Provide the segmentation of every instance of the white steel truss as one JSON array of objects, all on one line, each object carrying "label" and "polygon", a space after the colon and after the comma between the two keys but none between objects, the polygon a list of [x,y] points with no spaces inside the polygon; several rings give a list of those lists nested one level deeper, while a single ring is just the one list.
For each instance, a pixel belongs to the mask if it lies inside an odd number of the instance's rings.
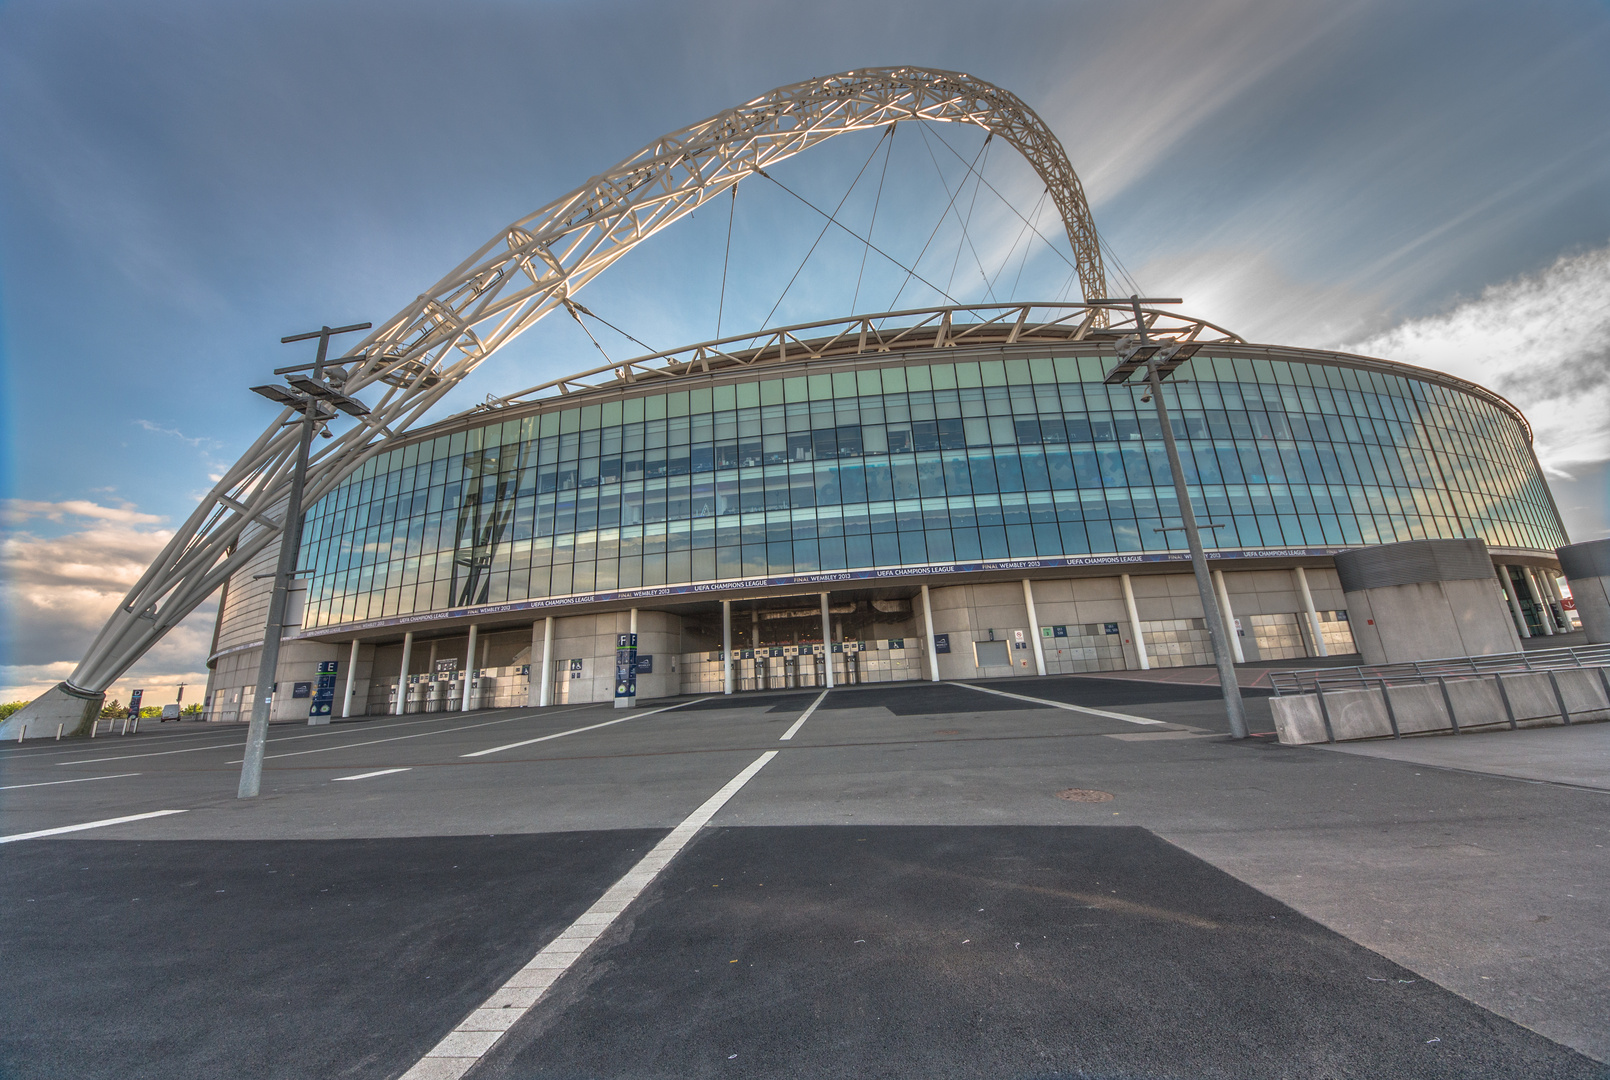
[{"label": "white steel truss", "polygon": [[[786,86],[659,139],[568,194],[506,228],[326,370],[348,395],[378,384],[383,389],[371,412],[318,451],[307,471],[305,505],[311,505],[418,419],[491,354],[565,302],[637,244],[743,180],[835,135],[913,120],[975,124],[1017,148],[1046,184],[1066,226],[1082,290],[1088,299],[1107,295],[1099,243],[1082,187],[1060,144],[1036,114],[1013,94],[966,74],[924,68],[898,67],[857,70]],[[299,436],[288,408],[222,477],[129,592],[95,639],[66,685],[79,693],[104,691],[159,639],[280,534],[274,511],[285,503]]]},{"label": "white steel truss", "polygon": [[[1127,301],[1102,304],[1039,302],[952,305],[828,319],[724,337],[569,374],[508,395],[491,397],[466,412],[486,411],[530,403],[551,395],[566,396],[599,389],[619,390],[622,383],[647,384],[740,368],[773,367],[780,364],[849,358],[869,353],[1043,342],[1117,341],[1136,330],[1133,311]],[[1147,333],[1155,340],[1185,343],[1245,343],[1241,337],[1216,324],[1163,309],[1140,309]]]}]

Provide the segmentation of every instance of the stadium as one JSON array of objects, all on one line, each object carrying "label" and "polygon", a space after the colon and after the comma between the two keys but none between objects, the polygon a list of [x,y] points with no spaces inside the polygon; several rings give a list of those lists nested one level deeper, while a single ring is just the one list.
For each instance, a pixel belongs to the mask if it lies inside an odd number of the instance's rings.
[{"label": "stadium", "polygon": [[[823,686],[858,682],[1021,675],[1212,663],[1181,535],[1163,527],[1180,519],[1155,423],[1138,386],[1103,383],[1125,326],[1092,330],[1092,308],[1027,306],[878,315],[705,345],[639,362],[658,378],[567,380],[568,394],[527,393],[420,430],[373,458],[308,510],[295,656],[282,678],[311,683],[321,662],[337,661],[342,713],[382,712],[411,711],[613,698],[617,634],[637,630],[640,697],[723,692],[729,651],[736,689]],[[1541,564],[1563,540],[1520,415],[1492,394],[1442,375],[1360,357],[1247,344],[1204,324],[1149,311],[1155,327],[1201,346],[1175,374],[1177,432],[1218,538],[1211,555],[1248,661],[1355,652],[1331,555],[1359,545],[1478,535],[1508,561]],[[234,577],[220,613],[209,710],[233,720],[255,674],[271,565],[267,552]]]},{"label": "stadium", "polygon": [[[1252,342],[1170,306],[1111,301],[1084,193],[1058,142],[1028,107],[1003,89],[959,73],[892,67],[847,73],[783,88],[664,138],[503,232],[347,353],[289,382],[313,397],[288,407],[206,499],[113,616],[74,675],[55,690],[59,709],[94,702],[153,642],[209,596],[220,596],[204,710],[209,721],[248,720],[258,688],[267,619],[283,627],[271,706],[273,719],[342,717],[927,679],[1018,677],[1211,663],[1207,620],[1180,531],[1181,511],[1146,384],[1110,377],[1138,340],[1166,348],[1170,377],[1163,390],[1237,661],[1336,656],[1359,650],[1335,556],[1344,551],[1412,541],[1481,540],[1494,566],[1486,588],[1524,637],[1569,628],[1556,550],[1567,541],[1520,412],[1493,391],[1444,374],[1368,357]],[[773,164],[836,134],[908,121],[974,123],[1018,150],[1042,178],[1066,228],[1086,302],[959,305],[862,314],[713,340],[556,379],[416,428],[443,395],[514,336],[557,309],[636,243]],[[292,487],[305,524],[288,555],[279,544]],[[298,471],[298,427],[331,436]]]}]

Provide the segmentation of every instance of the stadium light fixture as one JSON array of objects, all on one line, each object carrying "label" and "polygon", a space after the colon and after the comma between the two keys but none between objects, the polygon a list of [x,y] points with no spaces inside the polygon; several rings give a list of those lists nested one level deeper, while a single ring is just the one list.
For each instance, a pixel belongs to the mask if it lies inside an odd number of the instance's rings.
[{"label": "stadium light fixture", "polygon": [[1233,738],[1244,739],[1248,734],[1243,705],[1227,632],[1208,568],[1181,461],[1161,389],[1161,383],[1200,348],[1198,344],[1151,340],[1140,305],[1179,304],[1183,300],[1133,297],[1124,300],[1102,299],[1088,301],[1091,305],[1128,306],[1133,310],[1136,333],[1120,342],[1119,363],[1105,376],[1105,383],[1117,385],[1125,382],[1144,367],[1149,396],[1156,410],[1186,536]]},{"label": "stadium light fixture", "polygon": [[[283,337],[282,344],[318,338],[318,349],[314,363],[276,370],[275,374],[287,375],[291,390],[274,383],[250,388],[253,392],[299,412],[302,430],[283,522],[279,556],[273,584],[237,797],[250,798],[259,794],[267,727],[276,679],[279,649],[290,583],[296,574],[302,526],[302,500],[314,429],[336,415],[335,408],[359,418],[369,411],[361,402],[340,392],[326,380],[324,368],[330,336],[372,328],[369,322],[335,328],[324,326],[318,331]],[[294,374],[311,368],[312,376]]]}]

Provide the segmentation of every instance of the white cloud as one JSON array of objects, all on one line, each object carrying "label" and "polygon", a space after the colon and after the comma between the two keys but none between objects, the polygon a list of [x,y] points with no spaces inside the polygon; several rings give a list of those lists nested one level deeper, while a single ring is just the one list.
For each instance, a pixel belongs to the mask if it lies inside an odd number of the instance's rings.
[{"label": "white cloud", "polygon": [[[96,631],[172,535],[161,516],[144,513],[131,505],[107,506],[85,500],[48,501],[6,500],[3,509],[8,531],[0,543],[0,605],[7,614],[0,651],[7,663],[0,667],[0,701],[32,697],[70,674]],[[126,697],[126,684],[159,685],[188,681],[198,696],[205,680],[204,661],[209,644],[212,605],[208,603],[175,628],[112,689]],[[27,527],[29,523],[71,526],[50,536]]]},{"label": "white cloud", "polygon": [[106,506],[86,500],[68,500],[51,502],[15,499],[0,500],[0,518],[10,528],[14,528],[30,520],[41,519],[61,524],[71,518],[84,518],[127,525],[156,525],[166,521],[163,517],[140,512],[131,504],[125,503],[119,506]]},{"label": "white cloud", "polygon": [[1610,277],[1609,246],[1562,257],[1545,270],[1497,284],[1439,314],[1403,322],[1395,328],[1345,346],[1347,350],[1443,371],[1482,384],[1504,395],[1524,411],[1533,426],[1539,460],[1552,475],[1570,477],[1573,467],[1610,460]]}]

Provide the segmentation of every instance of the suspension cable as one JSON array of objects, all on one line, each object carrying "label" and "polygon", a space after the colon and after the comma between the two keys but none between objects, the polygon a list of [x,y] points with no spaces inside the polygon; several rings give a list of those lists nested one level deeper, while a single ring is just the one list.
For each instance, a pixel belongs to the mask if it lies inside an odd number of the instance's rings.
[{"label": "suspension cable", "polygon": [[[975,180],[974,188],[966,218],[961,221],[961,235],[953,261],[950,277],[947,282],[947,288],[953,285],[955,273],[959,264],[959,259],[964,243],[973,255],[981,276],[985,281],[988,298],[993,299],[993,294],[989,287],[989,283],[976,248],[971,241],[968,227],[975,208],[980,184]],[[988,150],[993,137],[992,131],[986,138],[978,176],[981,177],[983,168],[987,167]]]},{"label": "suspension cable", "polygon": [[[1026,221],[1019,232],[996,274],[991,280],[991,287],[1009,265],[1011,257],[1015,254],[1018,244],[1022,242],[1028,231],[1028,225]],[[1043,190],[1040,197],[1031,213],[1031,220],[1037,220],[1044,202],[1050,192],[1048,188]],[[1026,246],[1017,277],[1014,281],[1012,295],[1016,296],[1016,289],[1021,277],[1023,266],[1026,262],[1028,251]]]},{"label": "suspension cable", "polygon": [[1128,291],[1133,295],[1145,295],[1145,291],[1141,289],[1122,261],[1105,238],[1097,231],[1097,241],[1105,259],[1110,261],[1117,269],[1120,276],[1128,287]]},{"label": "suspension cable", "polygon": [[[581,321],[577,313],[583,314],[596,320],[645,350],[649,354],[655,354],[656,350],[629,333],[593,312],[578,302],[566,298],[563,303],[579,324]],[[587,329],[583,323],[583,330]],[[589,332],[588,336],[593,337]]]},{"label": "suspension cable", "polygon": [[885,152],[885,157],[875,198],[874,206],[867,232],[868,243],[864,248],[850,310],[852,314],[856,311],[860,287],[870,249],[870,239],[874,232],[877,214],[881,201],[881,194],[892,154],[894,132],[898,125],[898,120],[889,126],[889,136]]},{"label": "suspension cable", "polygon": [[721,335],[722,319],[724,311],[724,301],[730,258],[730,250],[738,186],[735,182],[732,187],[732,196],[730,205],[725,250],[716,333],[716,339],[720,339]]},{"label": "suspension cable", "polygon": [[907,273],[909,278],[914,277],[954,304],[961,303],[953,297],[878,246],[848,227],[761,169],[756,168],[756,172],[772,182],[838,227]]},{"label": "suspension cable", "polygon": [[[961,190],[960,185],[955,194],[951,194],[948,201],[928,239],[914,261],[913,266],[919,265],[922,258],[925,254],[943,223],[955,201],[956,196]],[[909,270],[908,275],[895,295],[894,299],[888,306],[889,311],[897,308],[899,299],[913,275],[954,303],[959,303],[947,292],[938,288],[916,274],[915,270]],[[975,155],[975,163],[985,147],[980,147],[979,155]],[[919,129],[925,135],[925,129]],[[948,184],[945,187],[949,194]],[[943,184],[943,177],[941,172],[941,180]]]},{"label": "suspension cable", "polygon": [[766,327],[786,296],[832,224],[836,223],[835,215],[842,208],[862,176],[871,163],[882,143],[891,129],[885,128],[878,141],[835,208],[834,215],[827,215],[828,220],[804,257],[763,322],[761,329]]},{"label": "suspension cable", "polygon": [[[975,181],[975,188],[965,221],[952,210],[961,227],[961,232],[949,277],[947,281],[947,289],[953,285],[955,272],[959,264],[959,258],[964,245],[970,249],[981,274],[985,279],[987,295],[993,300],[993,294],[976,248],[972,243],[968,227],[976,202],[978,186]],[[925,139],[925,147],[940,179],[948,194],[950,190],[948,183],[931,148],[926,142],[926,131],[921,131]],[[987,163],[988,150],[993,137],[993,131],[987,135],[981,151],[980,171]],[[958,198],[967,180],[965,174],[955,193]]]},{"label": "suspension cable", "polygon": [[[987,187],[1021,220],[1028,221],[1004,195],[980,175],[979,180]],[[1075,264],[1055,246],[1045,235],[1035,228],[1034,232],[1043,241],[1066,263],[1071,267]],[[935,136],[950,152],[965,164],[971,172],[973,165],[968,163],[936,130]]]},{"label": "suspension cable", "polygon": [[577,309],[581,306],[565,298],[562,302],[567,311],[609,364],[614,365],[615,363],[582,320]]}]

